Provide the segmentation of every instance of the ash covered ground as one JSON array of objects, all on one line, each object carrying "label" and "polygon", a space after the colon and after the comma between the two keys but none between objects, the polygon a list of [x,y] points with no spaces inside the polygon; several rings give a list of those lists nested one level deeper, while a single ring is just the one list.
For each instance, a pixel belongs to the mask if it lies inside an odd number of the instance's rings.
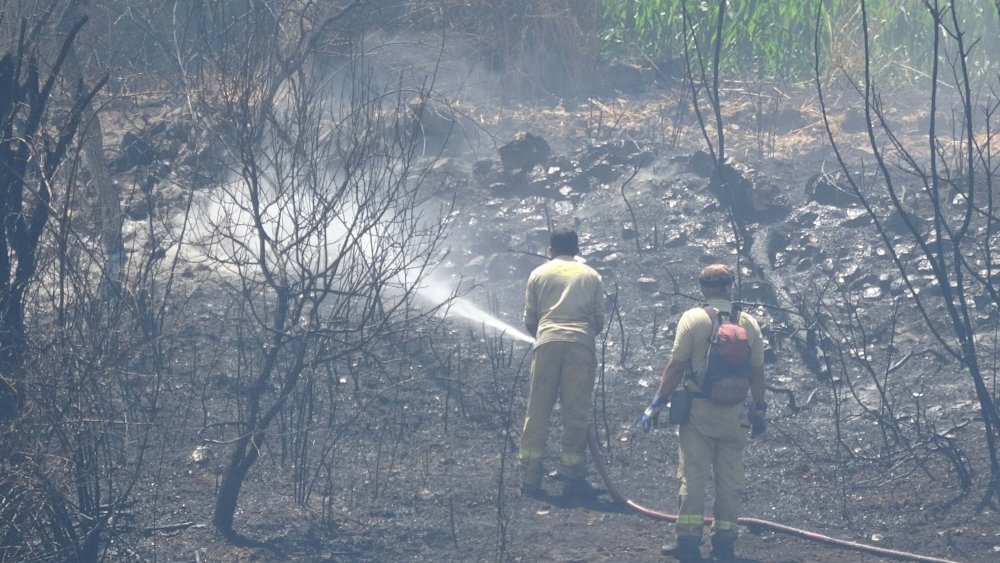
[{"label": "ash covered ground", "polygon": [[[1000,555],[1000,536],[993,507],[979,505],[989,469],[969,376],[936,348],[861,204],[842,182],[813,90],[727,83],[722,99],[729,163],[721,180],[713,167],[682,81],[659,77],[641,81],[633,92],[505,105],[467,85],[446,84],[419,112],[427,183],[441,188],[442,201],[454,197],[449,250],[433,277],[506,324],[520,327],[524,280],[545,254],[549,224],[573,224],[582,235],[581,255],[602,274],[608,294],[608,330],[601,336],[594,418],[614,482],[626,496],[650,508],[673,514],[676,507],[676,441],[666,427],[644,434],[636,423],[666,362],[678,314],[698,302],[694,280],[701,266],[720,261],[740,266],[740,298],[766,327],[771,428],[748,447],[745,515],[852,541],[959,561],[995,561]],[[555,480],[545,479],[546,499],[520,497],[513,457],[526,398],[528,346],[478,323],[452,315],[427,336],[428,346],[409,350],[404,361],[411,382],[376,407],[382,415],[348,430],[335,447],[336,471],[324,477],[332,494],[297,504],[274,444],[252,471],[241,496],[237,528],[258,542],[235,548],[218,538],[208,524],[223,450],[192,460],[198,436],[174,436],[146,500],[156,503],[157,523],[187,522],[195,525],[150,533],[140,544],[139,555],[168,561],[663,561],[658,549],[672,538],[669,526],[615,503],[594,470],[589,478],[601,494],[586,502],[563,498]],[[768,531],[746,528],[736,550],[745,560],[767,562],[881,561],[885,559]],[[831,122],[852,166],[860,167],[867,143],[854,98],[846,94],[830,109]],[[870,189],[900,257],[922,273],[919,254],[882,195]],[[897,116],[905,140],[920,144],[920,96],[899,94]],[[951,455],[965,456],[977,487],[963,495]],[[976,320],[985,332],[996,323],[996,310],[983,309]],[[901,429],[885,429],[884,405],[889,399],[900,408],[889,416]],[[550,465],[555,466],[559,417],[550,437]],[[928,276],[916,276],[922,292],[936,290]],[[728,210],[730,197],[739,199],[733,215]]]}]

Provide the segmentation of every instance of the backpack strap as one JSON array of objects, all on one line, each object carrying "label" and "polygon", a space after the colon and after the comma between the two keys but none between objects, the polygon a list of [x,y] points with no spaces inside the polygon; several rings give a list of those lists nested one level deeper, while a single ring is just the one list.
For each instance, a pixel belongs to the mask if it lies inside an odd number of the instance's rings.
[{"label": "backpack strap", "polygon": [[[712,323],[712,328],[708,340],[708,344],[704,366],[708,367],[708,360],[712,350],[712,345],[717,342],[719,329],[721,323],[720,316],[720,312],[716,308],[711,306],[706,303],[701,306],[709,317]],[[694,396],[698,397],[706,398],[703,389],[705,368],[697,372],[691,367],[691,378],[701,391]]]},{"label": "backpack strap", "polygon": [[742,304],[737,303],[733,303],[730,310],[729,315],[728,322],[735,324],[740,324],[742,308]]},{"label": "backpack strap", "polygon": [[703,305],[703,309],[708,315],[712,323],[712,331],[709,340],[713,342],[717,340],[718,329],[721,323],[720,311],[708,304]]}]

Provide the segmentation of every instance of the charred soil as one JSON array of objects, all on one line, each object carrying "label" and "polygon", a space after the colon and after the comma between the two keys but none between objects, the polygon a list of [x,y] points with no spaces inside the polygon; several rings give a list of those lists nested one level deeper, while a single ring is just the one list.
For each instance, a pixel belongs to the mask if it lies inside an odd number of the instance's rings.
[{"label": "charred soil", "polygon": [[[841,185],[813,92],[727,86],[723,100],[732,186],[749,198],[732,216],[703,151],[705,146],[681,85],[659,86],[640,96],[503,108],[493,122],[478,124],[491,135],[474,143],[453,131],[441,158],[428,160],[427,179],[455,197],[450,252],[434,275],[501,320],[520,327],[524,280],[546,250],[548,223],[574,223],[582,235],[582,256],[602,274],[608,296],[608,328],[599,340],[599,379],[594,397],[594,421],[614,483],[633,501],[668,514],[676,510],[676,439],[669,427],[643,433],[637,422],[668,357],[676,318],[697,302],[695,276],[704,264],[720,261],[740,266],[740,297],[765,326],[769,345],[767,378],[779,391],[769,392],[771,430],[748,446],[745,515],[852,541],[957,561],[994,561],[1000,558],[1000,533],[994,504],[981,505],[990,470],[971,382],[960,366],[945,359],[927,333],[863,209]],[[225,541],[211,527],[213,500],[227,447],[215,444],[193,457],[202,435],[192,429],[163,435],[161,454],[134,507],[136,546],[117,555],[151,561],[665,561],[659,547],[673,539],[670,526],[614,501],[595,470],[590,473],[595,495],[568,498],[555,478],[546,477],[540,498],[520,496],[514,458],[527,390],[528,346],[473,323],[450,317],[427,333],[401,337],[395,381],[343,376],[333,394],[362,414],[337,421],[325,471],[301,471],[280,430],[265,445],[242,490],[235,526],[245,541]],[[881,561],[885,558],[746,527],[736,548],[741,560],[767,562]],[[526,130],[549,144],[550,152],[511,174],[498,149]],[[845,99],[833,112],[835,131],[857,158],[864,155],[866,137],[846,122],[854,103]],[[225,390],[225,377],[201,374],[171,386],[194,397],[205,384]],[[194,347],[220,346],[207,326],[188,334]],[[560,432],[558,414],[550,434],[549,467],[556,464]],[[919,143],[918,114],[899,112],[900,121]],[[192,307],[201,311],[212,303],[212,292],[193,292]],[[920,260],[904,236],[899,236],[904,260]],[[995,309],[977,320],[984,330],[996,323]],[[224,400],[198,406],[207,410],[230,408]],[[965,470],[973,487],[962,491]]]}]

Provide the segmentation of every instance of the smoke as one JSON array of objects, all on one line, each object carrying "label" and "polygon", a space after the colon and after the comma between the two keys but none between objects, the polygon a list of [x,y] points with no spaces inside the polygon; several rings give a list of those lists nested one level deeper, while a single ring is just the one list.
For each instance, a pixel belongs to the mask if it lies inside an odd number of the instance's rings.
[{"label": "smoke", "polygon": [[[341,193],[336,203],[315,190],[294,193],[280,189],[272,170],[261,175],[256,196],[245,180],[236,179],[202,195],[196,204],[188,236],[190,248],[195,250],[195,260],[209,265],[218,275],[231,278],[245,277],[259,281],[265,270],[279,276],[291,287],[302,287],[339,257],[344,264],[374,275],[382,290],[383,299],[396,300],[412,289],[417,301],[429,309],[439,309],[446,318],[479,326],[523,342],[534,342],[532,337],[456,294],[457,290],[425,267],[418,255],[427,249],[423,244],[410,247],[400,242],[415,232],[425,232],[427,225],[417,225],[413,230],[401,228],[397,220],[377,221],[365,206],[358,203],[356,194]],[[331,282],[344,284],[333,289],[352,292],[362,280],[345,272]],[[397,210],[386,215],[391,219],[409,215]],[[364,227],[361,233],[354,231],[360,226]],[[424,216],[418,212],[413,217]]]},{"label": "smoke", "polygon": [[[433,200],[418,199],[410,189],[394,190],[384,184],[416,182],[420,172],[400,155],[364,165],[364,172],[344,185],[345,165],[333,149],[327,157],[300,162],[297,145],[290,145],[278,135],[265,135],[258,153],[262,168],[254,175],[252,184],[237,175],[198,196],[187,235],[189,259],[205,264],[218,275],[230,279],[245,278],[259,283],[266,276],[280,276],[281,283],[293,289],[304,287],[317,276],[329,275],[329,289],[352,292],[365,283],[377,285],[380,298],[394,302],[412,293],[418,305],[439,311],[448,319],[477,325],[523,342],[533,342],[534,338],[456,294],[458,290],[433,272],[427,261],[428,252],[444,241],[436,240],[441,217],[428,209]],[[496,99],[497,77],[468,60],[459,43],[434,38],[370,39],[362,72],[372,82],[364,89],[381,102],[392,99],[380,94],[384,84],[425,94],[431,86],[435,96],[453,99],[472,96]],[[337,68],[322,82],[324,123],[336,124],[350,114],[356,101],[358,69]],[[370,132],[391,150],[401,123],[380,112],[381,123]],[[292,129],[295,134],[317,137],[313,150],[332,138],[337,143],[357,141],[332,125],[319,132]],[[284,94],[276,100],[276,113],[294,115]],[[340,262],[341,271],[326,275],[333,262]],[[399,112],[399,106],[384,109]]]}]

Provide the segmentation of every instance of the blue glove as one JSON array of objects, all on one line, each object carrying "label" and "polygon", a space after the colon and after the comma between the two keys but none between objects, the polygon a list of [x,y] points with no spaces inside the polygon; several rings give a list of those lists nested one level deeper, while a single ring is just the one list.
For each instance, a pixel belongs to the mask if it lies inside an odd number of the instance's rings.
[{"label": "blue glove", "polygon": [[653,427],[658,425],[658,416],[663,407],[667,403],[668,397],[657,393],[651,403],[645,410],[642,417],[642,424],[643,430],[647,432]]}]

